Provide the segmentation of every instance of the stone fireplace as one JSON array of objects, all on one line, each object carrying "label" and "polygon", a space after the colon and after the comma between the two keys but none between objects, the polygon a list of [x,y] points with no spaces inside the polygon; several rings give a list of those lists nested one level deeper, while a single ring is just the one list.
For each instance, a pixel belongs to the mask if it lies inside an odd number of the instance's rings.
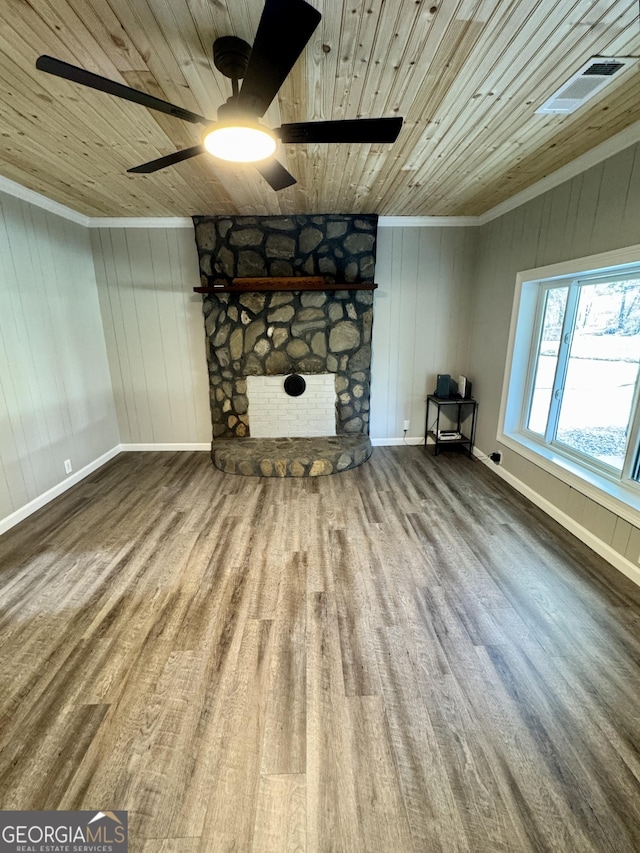
[{"label": "stone fireplace", "polygon": [[[367,437],[369,429],[371,344],[373,317],[373,285],[377,216],[334,215],[279,217],[194,217],[201,275],[207,347],[213,439],[219,447],[224,440],[254,438],[248,380],[256,377],[269,378],[274,391],[272,409],[277,403],[285,379],[291,374],[324,377],[323,403],[335,428],[324,435]],[[286,438],[305,434],[294,402],[291,409],[297,426],[284,435],[280,424],[272,436]],[[312,289],[306,289],[310,276],[317,276]],[[333,392],[327,394],[327,377]],[[265,423],[262,414],[255,425]],[[308,435],[317,434],[310,425]],[[263,437],[263,426],[256,431]]]}]

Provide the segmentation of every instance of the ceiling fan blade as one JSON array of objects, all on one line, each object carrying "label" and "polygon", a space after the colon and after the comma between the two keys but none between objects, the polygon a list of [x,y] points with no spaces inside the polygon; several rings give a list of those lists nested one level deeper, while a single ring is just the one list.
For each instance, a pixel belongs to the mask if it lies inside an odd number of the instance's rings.
[{"label": "ceiling fan blade", "polygon": [[178,151],[174,153],[145,163],[127,170],[128,173],[145,174],[151,173],[206,152],[203,145],[198,145],[190,148]]},{"label": "ceiling fan blade", "polygon": [[254,163],[257,170],[275,191],[279,191],[296,183],[296,179],[289,173],[281,163],[274,158],[271,158],[265,161]]},{"label": "ceiling fan blade", "polygon": [[260,117],[264,114],[311,37],[322,16],[316,9],[303,0],[266,0],[237,102],[242,109],[253,115]]},{"label": "ceiling fan blade", "polygon": [[46,55],[40,55],[36,62],[36,69],[115,96],[193,123],[211,124],[211,121],[199,115],[143,92],[124,85],[65,62]]},{"label": "ceiling fan blade", "polygon": [[285,124],[273,131],[283,143],[383,143],[395,141],[403,124],[403,118],[399,117],[373,118],[293,123]]}]

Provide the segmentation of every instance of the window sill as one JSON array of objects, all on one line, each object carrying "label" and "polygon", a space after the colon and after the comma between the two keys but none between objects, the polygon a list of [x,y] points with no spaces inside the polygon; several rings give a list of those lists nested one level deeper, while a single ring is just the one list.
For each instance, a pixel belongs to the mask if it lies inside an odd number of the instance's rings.
[{"label": "window sill", "polygon": [[498,435],[499,442],[594,501],[635,526],[640,526],[640,493],[634,488],[625,486],[601,473],[586,468],[559,454],[549,447],[541,445],[519,433],[509,435],[503,434]]}]

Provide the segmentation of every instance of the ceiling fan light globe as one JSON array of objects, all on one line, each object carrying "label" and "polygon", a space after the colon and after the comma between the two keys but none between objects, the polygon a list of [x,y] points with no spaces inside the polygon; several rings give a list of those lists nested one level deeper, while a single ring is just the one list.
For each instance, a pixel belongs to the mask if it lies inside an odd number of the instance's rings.
[{"label": "ceiling fan light globe", "polygon": [[274,135],[268,130],[257,124],[241,123],[231,123],[216,126],[204,133],[203,140],[203,145],[209,153],[221,159],[233,162],[256,162],[267,158],[273,155],[276,149],[276,140]]}]

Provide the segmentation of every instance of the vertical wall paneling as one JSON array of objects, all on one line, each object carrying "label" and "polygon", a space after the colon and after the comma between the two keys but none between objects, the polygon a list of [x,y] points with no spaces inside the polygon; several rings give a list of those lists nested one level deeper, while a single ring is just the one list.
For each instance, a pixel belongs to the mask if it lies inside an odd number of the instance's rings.
[{"label": "vertical wall paneling", "polygon": [[142,340],[140,336],[136,302],[133,285],[135,271],[131,267],[126,229],[112,229],[100,232],[106,276],[106,294],[99,281],[99,293],[103,316],[112,308],[116,340],[115,349],[107,344],[111,374],[117,391],[115,396],[122,443],[154,440]]},{"label": "vertical wall paneling", "polygon": [[409,323],[411,310],[415,303],[418,273],[415,234],[408,229],[398,229],[393,236],[392,262],[394,271],[398,270],[400,276],[393,275],[391,296],[396,294],[397,298],[391,300],[391,350],[388,354],[389,358],[389,379],[387,421],[387,436],[402,436],[402,421],[405,415],[405,408],[410,405],[409,394],[409,379],[412,372],[420,369],[419,365],[410,363],[408,356],[410,340],[413,336]]},{"label": "vertical wall paneling", "polygon": [[[37,495],[45,491],[47,483],[54,479],[53,461],[47,451],[50,445],[49,423],[52,414],[47,409],[45,397],[51,384],[50,370],[52,366],[47,351],[51,344],[50,336],[44,336],[44,319],[49,319],[48,298],[39,280],[38,270],[34,268],[30,242],[34,237],[30,211],[23,202],[10,197],[5,206],[6,217],[11,226],[7,231],[8,247],[14,274],[14,281],[11,296],[15,338],[9,343],[13,356],[9,366],[14,377],[15,411],[20,413],[22,436],[30,458],[29,465],[33,473],[33,490]],[[44,347],[45,352],[41,365],[39,357]],[[46,241],[46,231],[37,235]]]},{"label": "vertical wall paneling", "polygon": [[375,440],[402,438],[404,420],[410,420],[409,438],[424,435],[425,398],[434,389],[437,372],[450,372],[454,375],[467,370],[470,314],[471,265],[475,250],[475,228],[421,227],[417,228],[381,227],[378,232],[376,279],[379,285],[375,298],[372,369],[372,406],[371,437]]},{"label": "vertical wall paneling", "polygon": [[632,174],[636,150],[635,146],[621,152],[614,158],[608,160],[603,163],[602,181],[598,201],[598,205],[594,217],[593,232],[604,245],[613,245],[623,225],[623,217],[627,199],[627,192]]},{"label": "vertical wall paneling", "polygon": [[[557,187],[544,198],[547,204],[543,217],[544,230],[541,234],[540,247],[540,256],[546,258],[545,263],[550,263],[555,258],[562,254],[564,242],[564,236],[567,232],[569,203],[571,194],[571,184],[565,183]],[[517,251],[517,243],[512,238],[504,241],[512,247],[511,252]],[[514,218],[509,216],[505,222],[512,223]]]},{"label": "vertical wall paneling", "polygon": [[416,301],[410,327],[413,340],[412,360],[415,367],[411,392],[411,428],[408,434],[412,436],[424,436],[427,394],[434,390],[435,376],[430,375],[435,367],[435,373],[445,369],[441,366],[447,361],[443,358],[440,365],[430,365],[432,354],[439,352],[441,330],[445,324],[434,309],[437,299],[430,282],[440,288],[441,274],[440,243],[444,229],[419,229],[420,235],[417,262],[417,271],[418,281],[424,285],[416,288]]},{"label": "vertical wall paneling", "polygon": [[192,230],[167,228],[101,228],[91,232],[99,294],[122,443],[128,444],[189,444],[208,443],[211,439],[208,380],[204,345],[204,323],[200,298],[191,289],[199,284],[197,253]]},{"label": "vertical wall paneling", "polygon": [[390,346],[390,308],[391,300],[390,285],[392,273],[392,245],[395,228],[378,228],[375,276],[379,286],[374,293],[374,313],[372,341],[371,378],[371,405],[370,434],[373,439],[388,435],[387,413],[389,409],[389,377],[388,360],[385,356]]},{"label": "vertical wall paneling", "polygon": [[[596,222],[603,177],[604,164],[602,163],[584,173],[582,184],[577,226],[574,232],[574,247],[575,257],[586,256],[600,250],[594,247],[600,242],[597,227],[601,224]],[[565,252],[569,247],[565,243]],[[541,264],[546,263],[542,259]]]},{"label": "vertical wall paneling", "polygon": [[625,202],[620,225],[621,229],[625,228],[626,223],[636,222],[640,220],[640,146],[634,146],[631,150],[633,153],[633,159],[627,185]]},{"label": "vertical wall paneling", "polygon": [[[157,229],[150,235],[155,279],[159,277],[156,272],[157,267],[165,271],[164,282],[171,282],[172,288],[166,287],[158,291],[158,305],[159,325],[163,342],[163,356],[176,352],[188,352],[185,336],[181,334],[183,327],[182,318],[178,313],[181,300],[182,281],[176,270],[178,260],[175,233],[159,234]],[[185,359],[165,358],[164,366],[167,384],[173,434],[193,435],[194,423],[190,416],[193,410],[192,400],[184,399],[182,406],[176,395],[171,392],[171,388],[184,388],[189,384],[188,363]]]},{"label": "vertical wall paneling", "polygon": [[[9,212],[4,203],[1,208],[0,257],[0,384],[2,391],[1,401],[3,409],[0,419],[0,454],[2,458],[6,489],[2,495],[2,518],[29,501],[29,494],[36,494],[34,466],[28,451],[25,423],[30,408],[29,401],[25,399],[29,393],[27,364],[20,358],[19,346],[22,311],[18,304],[16,272],[9,244],[9,227],[15,220],[15,211]],[[20,405],[19,392],[25,402]]]},{"label": "vertical wall paneling", "polygon": [[[129,365],[129,356],[126,337],[123,330],[122,312],[117,288],[110,288],[107,282],[116,280],[115,268],[111,243],[111,230],[91,230],[91,239],[103,326],[109,361],[120,436],[130,436],[132,425],[136,420],[135,411],[130,415],[128,407],[136,405]],[[118,358],[113,358],[113,353],[118,353]]]},{"label": "vertical wall paneling", "polygon": [[[495,450],[503,375],[505,370],[510,322],[516,275],[519,271],[634,245],[640,242],[640,145],[635,145],[479,229],[480,248],[474,284],[473,324],[471,332],[470,361],[476,374],[476,390],[480,403],[476,446],[487,455]],[[503,459],[504,470],[552,504],[557,510],[583,526],[586,497],[572,488],[568,492],[565,484],[529,461],[525,465],[516,452],[508,452]],[[613,535],[623,521],[599,505],[591,507],[587,529],[607,546],[626,556],[620,545],[622,539]]]},{"label": "vertical wall paneling", "polygon": [[0,525],[14,523],[6,520],[24,512],[47,492],[57,489],[67,478],[63,460],[70,459],[75,473],[93,464],[119,444],[119,440],[90,243],[87,229],[8,195],[0,194]]},{"label": "vertical wall paneling", "polygon": [[[174,230],[171,235],[173,249],[170,253],[171,267],[173,280],[180,288],[173,291],[176,307],[176,316],[180,318],[179,324],[181,337],[186,344],[183,351],[188,354],[188,359],[181,362],[185,380],[185,387],[193,384],[196,393],[192,395],[188,414],[190,435],[210,437],[211,432],[211,416],[208,396],[209,392],[208,377],[199,370],[197,381],[193,378],[191,364],[202,364],[203,356],[206,363],[206,338],[202,310],[202,297],[192,291],[194,279],[199,277],[198,261],[194,251],[194,238],[191,231],[181,232]],[[207,394],[203,397],[202,392],[205,385]],[[186,310],[180,310],[184,304]]]},{"label": "vertical wall paneling", "polygon": [[128,261],[131,272],[132,287],[130,293],[134,308],[131,319],[140,341],[138,370],[147,393],[150,421],[150,441],[159,442],[175,434],[171,406],[171,398],[167,375],[167,359],[173,355],[167,352],[164,343],[159,301],[159,287],[165,284],[168,277],[159,262],[155,263],[151,247],[151,233],[145,229],[127,229],[124,233]]}]

